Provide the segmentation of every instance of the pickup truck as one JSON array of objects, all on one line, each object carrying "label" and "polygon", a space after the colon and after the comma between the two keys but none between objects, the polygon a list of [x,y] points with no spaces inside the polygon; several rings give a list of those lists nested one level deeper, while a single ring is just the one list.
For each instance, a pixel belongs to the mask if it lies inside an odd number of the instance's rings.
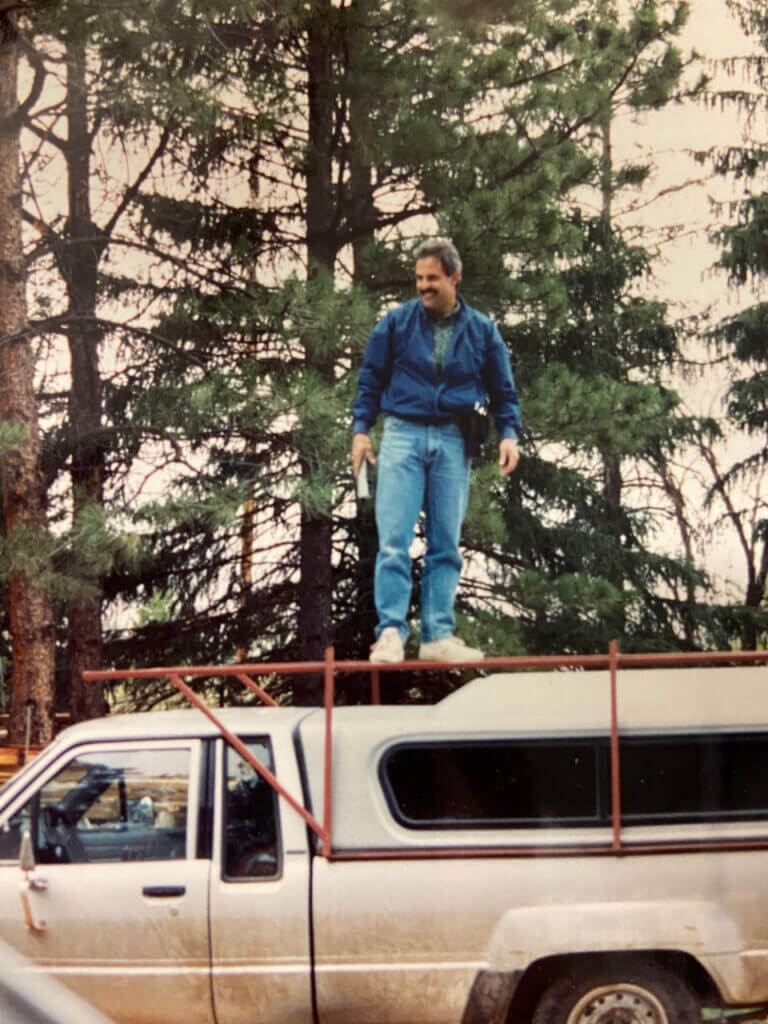
[{"label": "pickup truck", "polygon": [[[69,727],[0,791],[0,927],[3,938],[39,970],[51,973],[118,1023],[152,1024],[694,1024],[705,1007],[756,1005],[768,1001],[768,688],[765,667],[632,669],[615,682],[607,671],[501,673],[472,681],[434,706],[351,706],[328,709],[255,707],[221,709],[215,722],[192,710],[116,715]],[[307,823],[326,811],[331,839],[325,843]]]}]

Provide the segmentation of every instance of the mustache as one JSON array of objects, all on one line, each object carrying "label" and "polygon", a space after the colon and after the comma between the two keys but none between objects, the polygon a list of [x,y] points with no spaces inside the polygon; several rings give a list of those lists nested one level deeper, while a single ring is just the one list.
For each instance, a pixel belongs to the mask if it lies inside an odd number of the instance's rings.
[{"label": "mustache", "polygon": [[426,289],[419,292],[420,296],[432,295],[436,295],[437,291],[433,289]]}]

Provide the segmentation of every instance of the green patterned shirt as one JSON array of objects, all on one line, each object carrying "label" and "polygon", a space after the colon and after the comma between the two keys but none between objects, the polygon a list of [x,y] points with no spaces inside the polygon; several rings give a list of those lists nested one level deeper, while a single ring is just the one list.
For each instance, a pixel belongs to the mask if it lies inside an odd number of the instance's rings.
[{"label": "green patterned shirt", "polygon": [[459,310],[458,304],[453,311],[446,316],[440,316],[428,315],[433,327],[434,333],[433,356],[438,376],[442,373],[445,358],[453,333]]}]

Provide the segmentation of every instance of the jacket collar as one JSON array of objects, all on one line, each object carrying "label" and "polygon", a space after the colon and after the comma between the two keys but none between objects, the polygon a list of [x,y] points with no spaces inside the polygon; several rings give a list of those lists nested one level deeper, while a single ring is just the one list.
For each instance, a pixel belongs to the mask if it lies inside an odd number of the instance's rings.
[{"label": "jacket collar", "polygon": [[[452,315],[456,315],[456,326],[459,326],[467,317],[469,308],[461,295],[457,292],[457,306]],[[431,325],[434,321],[429,316],[418,296],[414,301],[417,303],[420,321],[423,326]]]}]

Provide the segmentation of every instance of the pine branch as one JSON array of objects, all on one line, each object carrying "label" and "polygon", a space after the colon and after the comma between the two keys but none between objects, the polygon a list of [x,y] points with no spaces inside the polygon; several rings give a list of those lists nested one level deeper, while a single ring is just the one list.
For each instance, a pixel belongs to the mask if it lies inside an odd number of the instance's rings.
[{"label": "pine branch", "polygon": [[136,196],[158,161],[167,149],[175,125],[169,123],[164,128],[158,143],[135,180],[125,190],[120,202],[103,228],[104,237],[110,237],[118,221]]}]

